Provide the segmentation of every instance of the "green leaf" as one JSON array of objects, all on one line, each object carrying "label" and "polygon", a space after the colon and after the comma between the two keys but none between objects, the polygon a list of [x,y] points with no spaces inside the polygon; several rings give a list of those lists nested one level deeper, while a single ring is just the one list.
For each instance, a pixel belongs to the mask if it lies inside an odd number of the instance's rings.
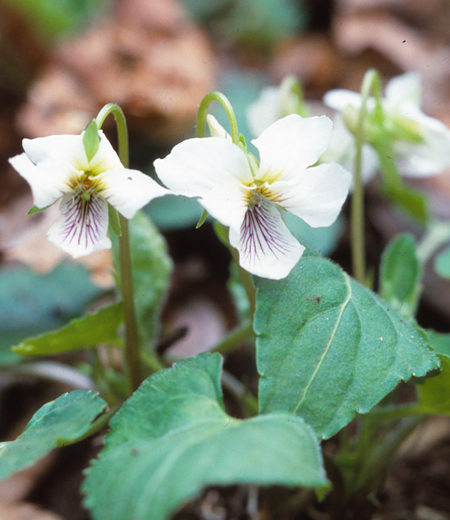
[{"label": "green leaf", "polygon": [[436,273],[445,278],[450,279],[450,248],[446,248],[443,252],[436,256],[434,263],[434,266]]},{"label": "green leaf", "polygon": [[388,245],[383,254],[382,259],[380,273],[380,296],[384,299],[392,306],[394,310],[407,317],[412,317],[415,313],[417,305],[417,299],[420,289],[421,267],[417,256],[415,242],[412,236],[408,234],[401,234],[393,239]]},{"label": "green leaf", "polygon": [[441,372],[437,375],[433,377],[427,378],[417,386],[418,398],[416,409],[418,413],[450,415],[450,358],[441,354],[440,358],[441,362]]},{"label": "green leaf", "polygon": [[109,226],[113,233],[118,236],[122,236],[122,234],[120,220],[118,212],[114,207],[109,204],[108,205],[108,220]]},{"label": "green leaf", "polygon": [[[142,340],[150,345],[156,332],[157,328],[160,309],[169,284],[172,267],[172,263],[168,254],[165,240],[147,216],[139,211],[134,218],[129,221],[129,229],[133,276],[134,296],[138,324]],[[116,266],[119,266],[118,257],[118,239],[114,234],[111,238],[113,243]]]},{"label": "green leaf", "polygon": [[37,208],[39,207],[33,206],[27,213],[27,215],[31,215],[45,211],[47,209],[53,205],[53,203],[49,205],[42,208]]},{"label": "green leaf", "polygon": [[10,347],[19,343],[28,337],[63,326],[70,319],[80,315],[89,303],[103,294],[104,290],[94,285],[90,280],[90,273],[82,264],[66,261],[61,264],[53,271],[45,275],[39,275],[26,266],[13,266],[3,267],[0,276],[0,365],[9,364],[19,361],[21,357],[10,352]]},{"label": "green leaf", "polygon": [[143,210],[162,231],[171,231],[195,226],[202,214],[202,208],[196,199],[172,195],[168,195],[154,200]]},{"label": "green leaf", "polygon": [[399,186],[393,186],[392,188],[388,186],[384,186],[382,192],[400,208],[420,223],[425,224],[429,219],[429,214],[427,201],[424,195],[419,191],[411,188],[403,184]]},{"label": "green leaf", "polygon": [[440,333],[429,329],[425,331],[429,343],[433,350],[439,354],[450,357],[450,333]]},{"label": "green leaf", "polygon": [[204,486],[243,484],[325,487],[327,483],[317,442],[311,430],[300,418],[285,414],[264,415],[243,421],[232,418],[224,412],[220,388],[221,356],[204,354],[175,364],[171,369],[163,370],[146,380],[113,419],[106,441],[106,448],[88,471],[88,476],[82,490],[87,495],[86,504],[92,511],[94,520],[166,519],[189,499],[198,494]]},{"label": "green leaf", "polygon": [[257,336],[257,360],[260,379],[260,408],[263,413],[285,411],[297,414],[313,427],[318,435],[328,438],[345,426],[357,413],[366,413],[402,380],[408,380],[412,375],[421,376],[439,366],[439,362],[413,324],[397,315],[384,301],[352,279],[335,264],[307,251],[288,277],[279,281],[254,278],[257,294],[257,308],[254,326]]},{"label": "green leaf", "polygon": [[96,313],[88,314],[71,321],[65,326],[53,331],[29,338],[13,348],[14,352],[21,355],[38,356],[53,355],[84,348],[94,347],[101,343],[117,345],[121,343],[118,333],[118,327],[123,321],[123,312],[122,303],[120,302],[99,309]]},{"label": "green leaf", "polygon": [[88,432],[92,422],[106,407],[106,403],[95,393],[91,391],[76,391],[62,395],[57,399],[44,405],[32,418],[23,432],[16,440],[7,444],[0,453],[0,481],[16,472],[29,466],[55,448],[70,444]]},{"label": "green leaf", "polygon": [[87,159],[89,163],[92,160],[99,148],[100,139],[98,131],[98,127],[97,123],[95,119],[93,119],[86,128],[83,135],[83,144]]},{"label": "green leaf", "polygon": [[204,209],[203,209],[202,213],[196,226],[196,229],[200,228],[203,225],[207,219],[209,215],[208,212]]}]

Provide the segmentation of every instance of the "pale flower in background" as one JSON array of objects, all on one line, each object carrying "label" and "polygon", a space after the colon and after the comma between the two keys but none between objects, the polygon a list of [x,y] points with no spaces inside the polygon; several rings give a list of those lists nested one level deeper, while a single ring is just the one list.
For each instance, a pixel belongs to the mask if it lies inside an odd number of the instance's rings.
[{"label": "pale flower in background", "polygon": [[[294,93],[284,91],[281,86],[271,86],[263,88],[259,97],[256,101],[250,104],[247,110],[247,121],[249,128],[253,135],[259,135],[263,130],[286,114],[289,109],[294,107]],[[355,156],[355,140],[353,135],[346,126],[339,112],[333,119],[333,129],[329,146],[318,161],[324,163],[335,162],[339,163],[348,171],[353,172]],[[363,144],[362,175],[363,182],[368,182],[375,174],[379,168],[379,164],[376,151],[369,144]]]},{"label": "pale flower in background", "polygon": [[[420,109],[421,95],[421,84],[419,75],[415,73],[407,73],[390,79],[386,87],[385,96],[382,100],[382,106],[385,116],[384,125],[392,138],[394,150],[400,173],[408,177],[426,177],[440,173],[450,166],[450,129],[440,121],[424,114]],[[341,113],[348,107],[359,110],[361,103],[361,98],[360,94],[347,90],[339,89],[328,92],[324,98],[325,104]],[[369,116],[375,107],[375,101],[372,97],[367,104]]]},{"label": "pale flower in background", "polygon": [[352,176],[339,165],[334,163],[313,166],[328,146],[332,127],[331,121],[326,116],[306,118],[291,114],[269,126],[253,143],[259,152],[260,162],[223,136],[189,139],[177,145],[167,157],[155,161],[155,169],[160,179],[173,193],[189,197],[198,197],[200,202],[210,214],[229,229],[230,244],[238,250],[240,265],[249,272],[266,278],[279,279],[286,277],[297,262],[305,249],[292,235],[284,223],[280,212],[286,210],[301,218],[312,227],[323,227],[331,225],[337,217],[346,198]]},{"label": "pale flower in background", "polygon": [[36,208],[43,209],[61,199],[60,207],[61,217],[48,231],[48,237],[51,242],[74,257],[86,255],[96,250],[111,248],[111,240],[107,237],[108,225],[108,203],[128,219],[152,199],[167,194],[167,190],[139,171],[124,168],[118,156],[102,131],[99,131],[99,147],[93,158],[88,162],[83,143],[84,132],[80,135],[61,135],[23,140],[24,152],[8,160],[21,176],[30,184]]}]

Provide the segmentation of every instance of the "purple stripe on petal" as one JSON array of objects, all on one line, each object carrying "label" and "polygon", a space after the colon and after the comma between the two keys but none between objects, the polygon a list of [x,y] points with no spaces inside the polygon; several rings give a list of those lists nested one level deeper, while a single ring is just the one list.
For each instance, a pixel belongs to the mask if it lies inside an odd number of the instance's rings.
[{"label": "purple stripe on petal", "polygon": [[75,257],[87,254],[97,249],[110,247],[110,242],[106,235],[108,227],[108,212],[106,200],[102,197],[95,193],[91,195],[89,200],[85,200],[79,195],[72,192],[64,196],[60,205],[61,217],[49,231],[49,239],[56,245],[70,254]]}]

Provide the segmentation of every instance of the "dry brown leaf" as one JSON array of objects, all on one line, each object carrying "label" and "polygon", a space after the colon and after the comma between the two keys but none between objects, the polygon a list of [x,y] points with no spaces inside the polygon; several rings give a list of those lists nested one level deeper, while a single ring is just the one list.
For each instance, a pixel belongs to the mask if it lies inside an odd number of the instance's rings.
[{"label": "dry brown leaf", "polygon": [[272,76],[279,82],[285,76],[289,74],[295,74],[302,82],[306,88],[314,90],[326,90],[330,85],[334,84],[342,74],[343,62],[342,58],[338,55],[335,48],[332,44],[327,36],[319,34],[305,34],[286,43],[276,51],[271,69]]},{"label": "dry brown leaf", "polygon": [[54,513],[40,509],[37,505],[25,503],[11,504],[6,504],[0,503],[0,520],[64,520],[60,516]]},{"label": "dry brown leaf", "polygon": [[193,127],[198,104],[204,95],[213,88],[215,72],[215,61],[209,45],[203,34],[184,17],[178,3],[173,0],[125,0],[120,2],[115,16],[96,25],[75,40],[62,45],[56,52],[56,63],[47,69],[31,91],[29,101],[18,118],[21,127],[26,134],[34,137],[45,135],[80,131],[102,106],[110,102],[118,103],[126,114],[131,132],[143,134],[154,141],[164,143],[179,139]]}]

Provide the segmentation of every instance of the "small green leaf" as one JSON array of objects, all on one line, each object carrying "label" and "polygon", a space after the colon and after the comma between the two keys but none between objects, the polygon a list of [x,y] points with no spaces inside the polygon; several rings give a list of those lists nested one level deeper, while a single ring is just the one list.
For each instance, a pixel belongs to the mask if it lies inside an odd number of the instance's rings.
[{"label": "small green leaf", "polygon": [[450,358],[441,354],[440,358],[441,362],[441,370],[439,374],[433,377],[427,378],[421,383],[416,385],[418,394],[418,402],[416,408],[417,412],[429,414],[450,415]]},{"label": "small green leaf", "polygon": [[257,335],[257,360],[260,379],[260,408],[263,413],[283,411],[297,414],[313,427],[318,435],[328,438],[342,428],[358,413],[366,413],[395,387],[401,380],[407,380],[414,375],[420,377],[439,366],[439,362],[413,324],[399,316],[382,300],[369,290],[353,280],[335,264],[307,251],[287,278],[277,281],[253,277],[258,292],[254,327]]},{"label": "small green leaf", "polygon": [[34,415],[21,435],[14,441],[8,443],[0,452],[0,480],[5,479],[16,472],[29,466],[48,453],[54,448],[63,446],[74,442],[88,431],[92,422],[106,407],[106,403],[95,393],[91,391],[76,391],[62,395],[53,401],[46,404]]},{"label": "small green leaf", "polygon": [[65,326],[59,329],[42,334],[38,336],[28,338],[18,345],[13,348],[14,352],[21,355],[34,356],[38,356],[53,355],[84,348],[94,347],[101,343],[117,345],[121,342],[118,336],[118,327],[123,321],[123,314],[122,303],[120,302],[101,308],[95,313],[91,314],[87,314],[71,321]]},{"label": "small green leaf", "polygon": [[33,206],[27,213],[27,215],[31,215],[45,211],[47,209],[53,205],[54,204],[51,204],[47,206],[42,208],[37,208],[39,207]]},{"label": "small green leaf", "polygon": [[[151,344],[159,322],[159,313],[169,284],[172,267],[172,262],[168,254],[165,240],[147,216],[139,211],[134,218],[129,221],[129,229],[134,291],[136,311],[139,329],[144,343]],[[118,249],[118,237],[111,235],[116,267],[119,272]]]},{"label": "small green leaf", "polygon": [[420,291],[420,287],[421,267],[417,256],[415,242],[412,236],[408,234],[401,234],[393,239],[388,245],[383,254],[380,272],[380,295],[392,306],[394,310],[407,317],[412,317],[415,313],[417,305],[417,297]]},{"label": "small green leaf", "polygon": [[204,354],[175,364],[171,369],[163,370],[146,380],[111,421],[111,429],[107,436],[105,449],[89,470],[82,490],[87,495],[86,504],[92,511],[94,520],[129,520],[133,518],[165,520],[188,500],[198,494],[205,486],[243,484],[299,486],[322,488],[327,485],[318,444],[311,430],[300,418],[287,414],[270,414],[242,421],[232,418],[224,412],[220,388],[221,360],[219,355]]},{"label": "small green leaf", "polygon": [[108,216],[109,226],[113,233],[118,236],[122,236],[122,234],[119,215],[116,209],[109,204],[108,205]]},{"label": "small green leaf", "polygon": [[446,248],[443,252],[436,256],[434,263],[434,266],[436,273],[445,278],[450,279],[450,248]]},{"label": "small green leaf", "polygon": [[89,124],[84,132],[83,139],[83,144],[88,161],[89,162],[93,159],[99,148],[100,139],[98,129],[97,123],[94,118]]},{"label": "small green leaf", "polygon": [[205,222],[209,215],[205,208],[203,209],[202,213],[196,226],[196,229],[200,228]]},{"label": "small green leaf", "polygon": [[419,191],[411,188],[403,184],[397,187],[395,186],[391,187],[385,186],[382,191],[385,195],[395,203],[399,207],[420,223],[425,224],[429,219],[429,214],[427,201],[424,195]]},{"label": "small green leaf", "polygon": [[440,333],[429,329],[425,331],[426,333],[427,339],[434,351],[441,355],[445,356],[450,357],[450,333]]}]

